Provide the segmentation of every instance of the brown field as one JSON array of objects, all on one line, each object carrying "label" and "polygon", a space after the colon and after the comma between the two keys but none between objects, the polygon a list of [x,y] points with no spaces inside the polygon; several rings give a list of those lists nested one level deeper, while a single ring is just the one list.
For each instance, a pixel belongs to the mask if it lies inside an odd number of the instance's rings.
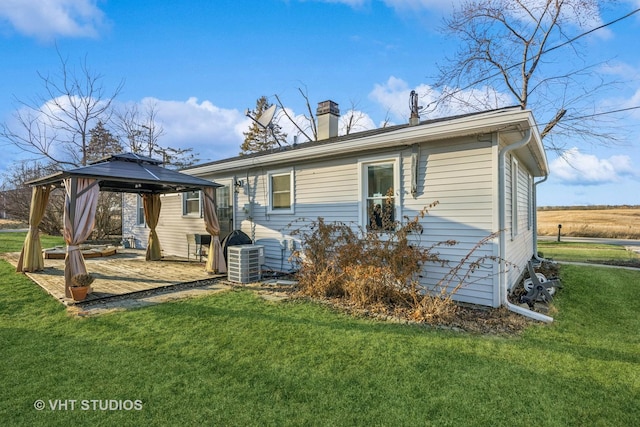
[{"label": "brown field", "polygon": [[543,208],[538,210],[538,234],[555,236],[558,232],[558,224],[562,224],[562,236],[630,239],[640,239],[640,206],[633,207],[620,207],[587,209],[582,207],[574,208]]},{"label": "brown field", "polygon": [[28,224],[19,221],[7,219],[0,219],[0,229],[11,229],[24,228],[28,228]]},{"label": "brown field", "polygon": [[[556,236],[558,231],[558,224],[562,224],[562,236],[632,239],[640,239],[640,206],[631,206],[629,207],[596,207],[592,208],[582,207],[563,207],[553,208],[547,207],[538,209],[538,234],[542,236]],[[0,229],[27,228],[28,224],[12,220],[0,219]]]}]

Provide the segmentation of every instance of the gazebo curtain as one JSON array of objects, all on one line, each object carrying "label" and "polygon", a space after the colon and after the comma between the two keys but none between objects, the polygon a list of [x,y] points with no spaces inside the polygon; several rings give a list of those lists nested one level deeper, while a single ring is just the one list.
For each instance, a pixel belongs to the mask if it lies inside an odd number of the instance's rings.
[{"label": "gazebo curtain", "polygon": [[208,256],[205,268],[208,273],[223,273],[227,271],[226,266],[222,252],[222,248],[219,239],[220,231],[220,227],[216,212],[216,209],[214,201],[215,188],[207,188],[203,189],[204,196],[203,205],[205,228],[208,233],[212,236],[208,253]]},{"label": "gazebo curtain", "polygon": [[83,256],[80,250],[80,246],[90,235],[93,229],[99,192],[98,180],[85,178],[68,178],[63,181],[66,191],[64,209],[64,221],[63,236],[67,245],[67,252],[65,258],[65,296],[71,297],[70,289],[72,277],[78,274],[87,274]]},{"label": "gazebo curtain", "polygon": [[30,208],[29,221],[29,228],[20,256],[17,267],[17,272],[32,272],[44,269],[44,261],[38,227],[41,222],[44,215],[52,187],[48,186],[39,186],[33,188]]},{"label": "gazebo curtain", "polygon": [[145,220],[149,228],[149,235],[146,256],[146,261],[154,261],[161,260],[162,254],[160,242],[156,230],[161,209],[161,200],[159,194],[142,194]]}]

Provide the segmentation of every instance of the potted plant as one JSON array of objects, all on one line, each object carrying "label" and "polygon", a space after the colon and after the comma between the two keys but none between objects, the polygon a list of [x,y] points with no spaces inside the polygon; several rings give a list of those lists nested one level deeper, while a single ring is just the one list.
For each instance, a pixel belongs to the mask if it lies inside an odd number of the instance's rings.
[{"label": "potted plant", "polygon": [[75,301],[82,301],[85,299],[90,287],[94,280],[94,277],[87,273],[81,273],[83,274],[78,274],[72,277],[72,283],[70,288],[72,296]]}]

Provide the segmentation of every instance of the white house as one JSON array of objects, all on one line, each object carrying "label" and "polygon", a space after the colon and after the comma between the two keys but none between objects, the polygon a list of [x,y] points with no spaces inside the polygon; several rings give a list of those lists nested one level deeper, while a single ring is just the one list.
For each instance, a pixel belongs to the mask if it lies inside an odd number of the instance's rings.
[{"label": "white house", "polygon": [[[460,241],[455,247],[439,249],[440,255],[456,263],[482,239],[497,231],[499,236],[479,249],[478,255],[492,255],[507,262],[494,262],[475,274],[469,284],[457,293],[456,298],[461,301],[493,307],[507,304],[507,291],[518,282],[527,263],[534,255],[536,228],[535,178],[548,176],[548,164],[532,112],[515,107],[398,125],[341,136],[337,135],[339,113],[337,104],[326,100],[318,106],[318,140],[259,153],[206,163],[182,171],[189,174],[224,185],[217,190],[217,204],[220,223],[227,231],[240,229],[265,248],[265,263],[270,269],[286,271],[291,268],[287,257],[301,244],[290,236],[291,223],[302,218],[310,221],[322,217],[327,221],[341,221],[366,227],[368,219],[367,209],[383,197],[389,187],[393,187],[394,219],[413,217],[424,207],[435,201],[440,202],[421,222],[424,228],[423,234],[415,237],[416,243],[426,245],[450,239]],[[187,233],[205,233],[201,213],[199,192],[163,196],[161,216],[157,230],[165,255],[187,255]],[[147,242],[141,209],[134,199],[129,199],[123,233],[139,242]],[[424,284],[432,284],[445,270],[429,266]]]}]

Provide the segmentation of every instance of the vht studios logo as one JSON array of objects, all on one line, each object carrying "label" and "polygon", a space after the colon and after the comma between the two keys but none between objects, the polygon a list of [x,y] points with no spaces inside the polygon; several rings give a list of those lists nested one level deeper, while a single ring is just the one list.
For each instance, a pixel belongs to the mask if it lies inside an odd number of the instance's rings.
[{"label": "vht studios logo", "polygon": [[143,406],[143,402],[139,400],[91,399],[80,400],[76,399],[50,399],[46,401],[38,399],[34,403],[34,408],[39,411],[45,410],[58,411],[69,411],[80,410],[87,411],[91,410],[96,411],[114,411],[123,410],[127,411],[134,410],[142,410]]}]

